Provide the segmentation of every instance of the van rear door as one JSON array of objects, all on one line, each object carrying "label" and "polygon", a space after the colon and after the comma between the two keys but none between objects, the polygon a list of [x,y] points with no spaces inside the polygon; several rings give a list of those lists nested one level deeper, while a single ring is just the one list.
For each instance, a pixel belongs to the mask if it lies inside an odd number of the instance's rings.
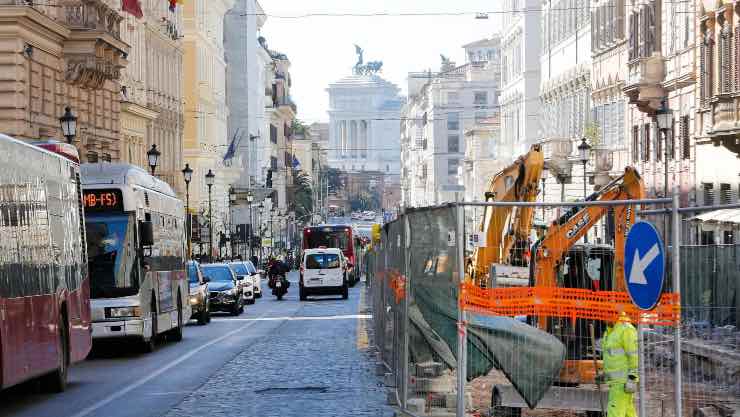
[{"label": "van rear door", "polygon": [[337,253],[327,252],[316,252],[306,254],[304,276],[304,287],[340,287],[343,283],[343,271],[341,263],[341,255]]}]

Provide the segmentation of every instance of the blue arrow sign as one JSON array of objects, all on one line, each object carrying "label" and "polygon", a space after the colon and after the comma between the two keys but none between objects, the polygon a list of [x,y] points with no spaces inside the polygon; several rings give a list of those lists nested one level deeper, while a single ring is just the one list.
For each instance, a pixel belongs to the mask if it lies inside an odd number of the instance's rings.
[{"label": "blue arrow sign", "polygon": [[663,243],[657,231],[652,224],[644,221],[639,221],[632,226],[627,236],[624,253],[625,259],[625,278],[627,290],[634,304],[642,310],[650,310],[655,307],[661,297],[665,276],[665,260]]}]

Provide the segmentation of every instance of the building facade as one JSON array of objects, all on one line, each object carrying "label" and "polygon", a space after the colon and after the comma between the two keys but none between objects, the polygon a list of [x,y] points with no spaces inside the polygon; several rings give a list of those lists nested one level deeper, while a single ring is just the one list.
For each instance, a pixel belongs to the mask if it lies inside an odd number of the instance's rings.
[{"label": "building facade", "polygon": [[57,5],[37,4],[13,0],[0,0],[0,28],[3,32],[3,41],[0,47],[0,74],[4,80],[13,80],[0,90],[0,100],[3,104],[0,114],[4,133],[23,140],[37,140],[41,138],[62,139],[59,120],[68,105],[78,118],[77,133],[74,143],[78,148],[83,162],[87,161],[88,154],[95,152],[104,160],[120,160],[122,152],[120,137],[120,74],[127,64],[126,57],[130,50],[129,45],[121,39],[121,14],[102,0],[72,1]]},{"label": "building facade", "polygon": [[[154,144],[161,153],[156,170],[156,175],[167,182],[184,197],[184,182],[180,171],[184,165],[183,151],[182,48],[180,37],[182,33],[182,13],[180,8],[170,11],[166,2],[155,0],[141,1],[144,16],[141,20],[129,14],[122,14],[121,38],[130,45],[129,64],[122,72],[120,96],[121,120],[121,149],[120,160],[149,169],[146,153]],[[97,159],[100,155],[95,151],[90,151],[87,159]]]},{"label": "building facade", "polygon": [[504,7],[510,10],[520,10],[521,12],[508,15],[501,33],[501,102],[501,140],[510,151],[510,159],[527,151],[530,146],[541,139],[542,127],[540,121],[540,57],[542,45],[541,11],[543,3],[539,0],[507,0]]},{"label": "building facade", "polygon": [[409,73],[409,97],[402,111],[401,134],[402,153],[401,197],[402,205],[409,207],[432,205],[453,201],[460,201],[466,196],[465,181],[465,169],[462,165],[466,152],[466,132],[481,124],[486,124],[489,118],[497,114],[499,107],[499,88],[501,52],[499,38],[495,37],[464,45],[467,58],[484,59],[483,61],[471,61],[459,66],[444,58],[439,73]]},{"label": "building facade", "polygon": [[329,85],[327,90],[330,99],[329,148],[328,162],[331,167],[350,172],[370,171],[398,175],[400,167],[398,156],[400,152],[398,122],[402,103],[398,87],[375,74],[354,74]]},{"label": "building facade", "polygon": [[[194,208],[199,220],[206,220],[209,203],[209,190],[205,181],[205,176],[210,169],[215,175],[215,183],[211,190],[210,196],[213,218],[214,242],[211,242],[211,253],[218,252],[218,235],[228,228],[228,188],[239,176],[238,167],[227,166],[224,156],[230,144],[227,129],[228,109],[226,105],[226,64],[224,59],[223,32],[224,15],[233,5],[234,0],[195,0],[182,5],[184,29],[183,48],[183,98],[185,103],[184,114],[184,158],[193,170],[193,179],[190,185],[190,206]],[[205,251],[209,253],[206,241]]]}]

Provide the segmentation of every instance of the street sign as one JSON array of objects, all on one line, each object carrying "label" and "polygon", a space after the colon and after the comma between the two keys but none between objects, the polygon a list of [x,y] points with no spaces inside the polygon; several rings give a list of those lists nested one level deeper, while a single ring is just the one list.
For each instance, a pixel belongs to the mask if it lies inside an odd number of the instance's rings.
[{"label": "street sign", "polygon": [[658,302],[662,292],[665,276],[665,260],[663,243],[656,229],[650,223],[643,221],[638,221],[631,228],[627,236],[625,247],[625,270],[624,277],[629,295],[636,306],[643,310],[652,310]]}]

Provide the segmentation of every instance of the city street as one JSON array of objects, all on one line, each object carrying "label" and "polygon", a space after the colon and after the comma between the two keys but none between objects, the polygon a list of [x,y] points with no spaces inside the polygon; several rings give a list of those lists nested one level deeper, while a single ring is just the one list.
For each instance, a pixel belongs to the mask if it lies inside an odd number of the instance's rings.
[{"label": "city street", "polygon": [[192,322],[186,329],[182,343],[163,342],[153,354],[126,353],[135,351],[136,346],[97,349],[92,358],[72,368],[68,390],[62,394],[38,394],[30,383],[0,393],[1,416],[24,417],[48,416],[63,417],[105,416],[109,417],[210,416],[389,416],[393,413],[385,404],[385,391],[374,372],[374,365],[368,352],[367,328],[370,322],[363,282],[351,289],[349,301],[331,297],[298,302],[297,272],[292,272],[289,277],[292,282],[288,295],[280,302],[270,295],[265,281],[263,285],[265,295],[238,317],[216,314],[208,326],[199,326]]}]

